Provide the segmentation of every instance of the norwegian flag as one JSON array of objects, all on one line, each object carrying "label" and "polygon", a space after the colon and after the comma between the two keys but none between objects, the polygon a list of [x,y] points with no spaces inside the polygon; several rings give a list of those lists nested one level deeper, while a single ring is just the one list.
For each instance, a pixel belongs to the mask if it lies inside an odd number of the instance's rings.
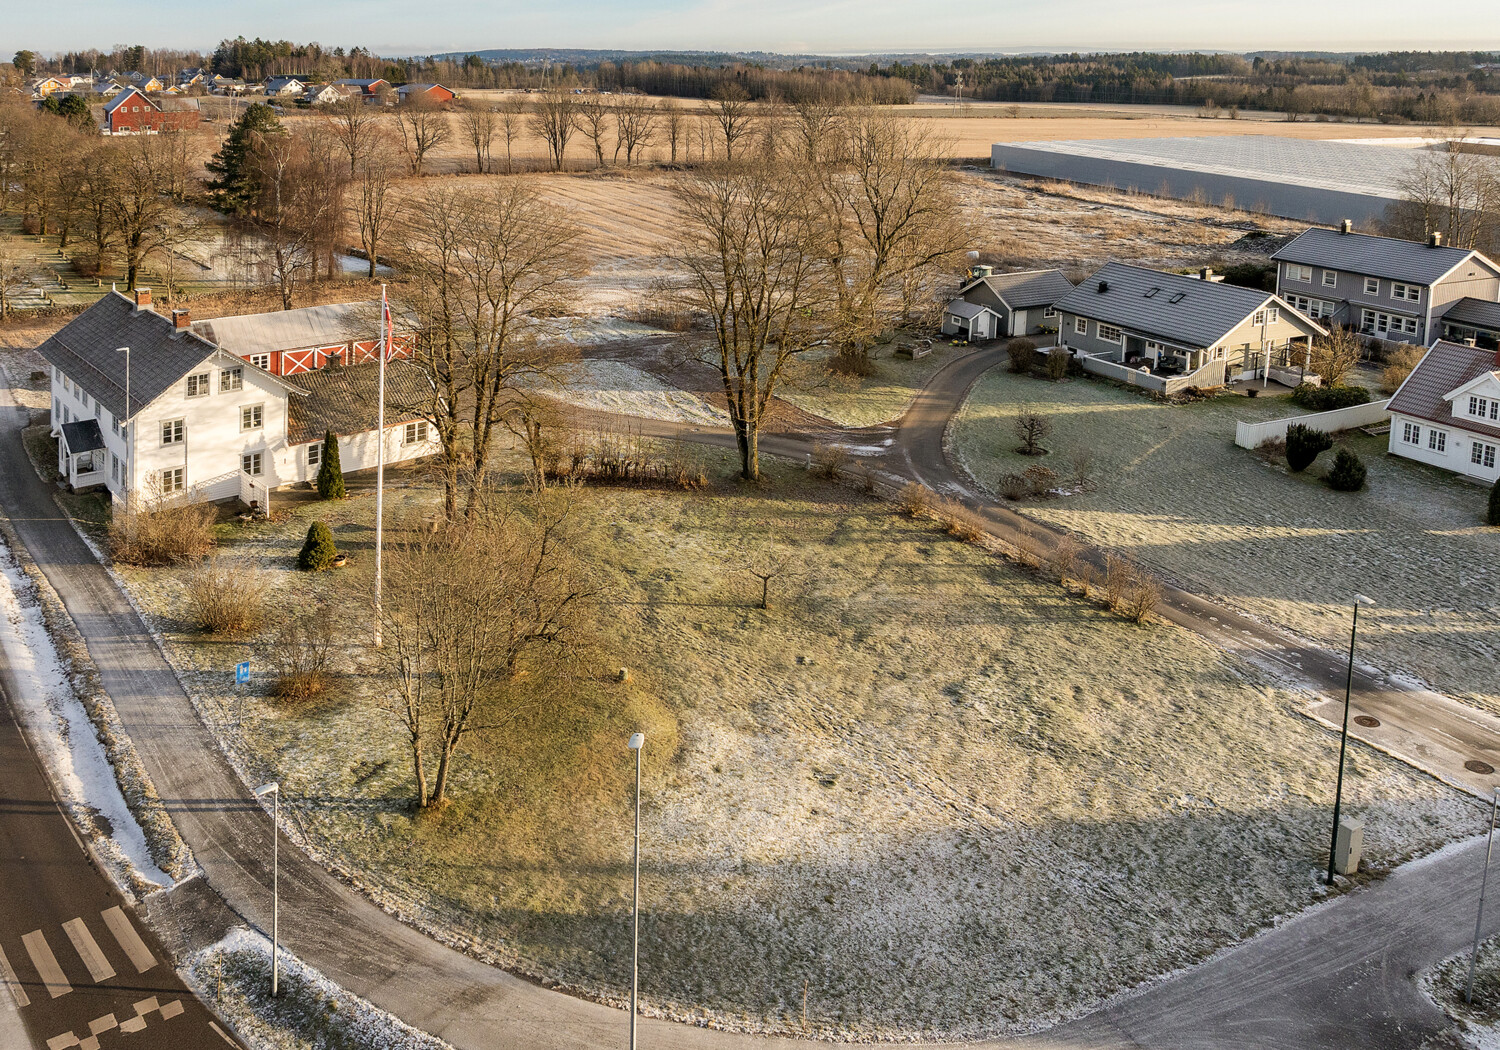
[{"label": "norwegian flag", "polygon": [[382,298],[382,332],[381,349],[382,357],[387,361],[391,358],[393,339],[393,322],[389,304],[383,289]]}]

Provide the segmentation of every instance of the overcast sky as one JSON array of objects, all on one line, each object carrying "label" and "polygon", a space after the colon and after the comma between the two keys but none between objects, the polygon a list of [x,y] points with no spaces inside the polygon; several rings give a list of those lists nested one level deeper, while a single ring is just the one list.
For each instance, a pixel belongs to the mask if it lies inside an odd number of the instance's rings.
[{"label": "overcast sky", "polygon": [[542,2],[535,0],[254,0],[151,0],[143,5],[83,0],[71,3],[7,0],[0,29],[5,57],[21,46],[46,52],[123,44],[210,49],[224,36],[318,41],[327,47],[363,45],[384,54],[541,47],[640,49],[762,50],[789,53],[843,53],[931,51],[1159,49],[1286,50],[1491,49],[1500,47],[1500,18],[1493,0],[1446,0],[1418,5],[1401,0],[1168,0],[984,0],[944,3],[933,0],[610,0]]}]

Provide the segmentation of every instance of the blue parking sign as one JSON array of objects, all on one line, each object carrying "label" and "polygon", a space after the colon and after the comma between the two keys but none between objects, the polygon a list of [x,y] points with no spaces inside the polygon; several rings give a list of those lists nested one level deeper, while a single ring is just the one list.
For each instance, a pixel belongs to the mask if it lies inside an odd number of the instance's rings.
[{"label": "blue parking sign", "polygon": [[250,662],[247,660],[237,664],[235,672],[235,681],[237,685],[243,685],[248,683],[250,675]]}]

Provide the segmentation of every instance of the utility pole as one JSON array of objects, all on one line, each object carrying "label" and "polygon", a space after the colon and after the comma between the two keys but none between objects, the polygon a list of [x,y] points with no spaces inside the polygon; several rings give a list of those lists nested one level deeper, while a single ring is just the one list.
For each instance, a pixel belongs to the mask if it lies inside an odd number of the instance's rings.
[{"label": "utility pole", "polygon": [[255,790],[256,796],[273,795],[273,923],[272,976],[271,994],[273,999],[279,997],[279,808],[279,782],[271,782]]},{"label": "utility pole", "polygon": [[1354,663],[1355,642],[1357,631],[1358,608],[1361,604],[1374,605],[1374,601],[1362,595],[1356,594],[1353,606],[1353,617],[1346,684],[1346,690],[1332,830],[1326,884],[1332,886],[1335,875],[1335,863],[1341,806],[1342,784],[1344,773],[1348,734],[1349,715]]},{"label": "utility pole", "polygon": [[386,287],[383,283],[381,306],[381,334],[378,342],[379,364],[377,423],[377,476],[375,536],[375,574],[374,591],[375,619],[373,632],[374,644],[378,649],[382,644],[383,523],[383,485],[386,437],[384,424],[386,361],[391,327]]},{"label": "utility pole", "polygon": [[644,741],[644,733],[635,733],[629,738],[628,747],[635,752],[636,764],[636,791],[634,819],[635,826],[634,843],[633,918],[632,967],[632,980],[630,1004],[629,1050],[636,1050],[637,1040],[639,916],[640,842],[641,758]]},{"label": "utility pole", "polygon": [[1477,913],[1473,946],[1467,977],[1465,999],[1467,1004],[1472,1005],[1472,992],[1479,948],[1488,875],[1493,851],[1493,843],[1497,812],[1500,808],[1500,788],[1496,788],[1492,795],[1492,810],[1489,822],[1487,847]]}]

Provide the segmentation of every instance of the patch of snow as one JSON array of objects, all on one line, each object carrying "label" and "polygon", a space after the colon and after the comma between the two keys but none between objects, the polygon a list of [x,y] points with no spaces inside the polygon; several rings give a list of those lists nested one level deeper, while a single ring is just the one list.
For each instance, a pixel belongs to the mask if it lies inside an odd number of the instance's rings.
[{"label": "patch of snow", "polygon": [[[111,863],[128,866],[142,883],[159,887],[170,886],[174,881],[152,861],[144,834],[126,804],[114,772],[94,732],[91,721],[73,691],[40,616],[40,609],[30,597],[31,589],[7,548],[0,566],[0,643],[16,681],[15,712],[39,748],[67,805],[96,812],[107,824],[114,849],[101,851]],[[132,881],[115,870],[116,882],[129,894]]]},{"label": "patch of snow", "polygon": [[286,951],[284,945],[280,953],[280,998],[270,1000],[271,945],[267,937],[238,926],[215,944],[196,952],[178,971],[201,999],[212,1006],[254,1050],[299,1050],[311,1046],[365,1046],[393,1050],[452,1050],[450,1044],[415,1028],[348,991]]},{"label": "patch of snow", "polygon": [[614,317],[568,317],[539,321],[539,326],[545,333],[577,346],[585,346],[648,336],[670,336],[674,334],[647,324],[622,320]]},{"label": "patch of snow", "polygon": [[537,383],[536,388],[582,408],[674,422],[720,426],[729,425],[729,415],[691,393],[669,386],[650,374],[634,367],[613,361],[585,360],[566,365],[559,383]]}]

